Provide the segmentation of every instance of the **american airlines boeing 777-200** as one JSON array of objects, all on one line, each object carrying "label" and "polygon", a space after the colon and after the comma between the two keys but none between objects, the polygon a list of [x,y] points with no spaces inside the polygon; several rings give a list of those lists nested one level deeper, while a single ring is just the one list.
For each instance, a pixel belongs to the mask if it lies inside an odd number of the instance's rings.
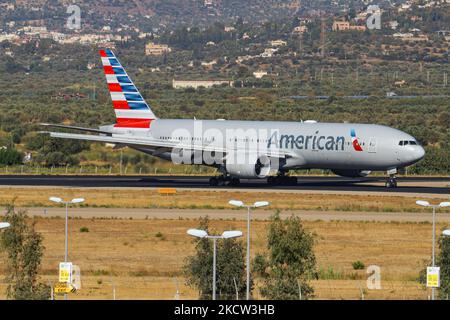
[{"label": "american airlines boeing 777-200", "polygon": [[415,138],[402,131],[382,125],[368,124],[333,123],[319,123],[315,121],[293,122],[269,121],[233,121],[229,120],[161,119],[156,117],[112,51],[108,50],[99,50],[116,117],[116,123],[94,129],[54,124],[43,124],[44,126],[73,129],[90,133],[84,134],[49,132],[51,137],[69,139],[84,140],[126,146],[177,163],[206,165],[216,167],[222,175],[210,178],[210,185],[238,185],[241,179],[258,178],[262,179],[267,178],[268,184],[297,184],[297,178],[286,175],[290,170],[301,169],[329,169],[336,174],[345,177],[365,177],[372,171],[387,171],[386,187],[397,187],[396,175],[400,170],[417,162],[424,157],[425,151]]}]

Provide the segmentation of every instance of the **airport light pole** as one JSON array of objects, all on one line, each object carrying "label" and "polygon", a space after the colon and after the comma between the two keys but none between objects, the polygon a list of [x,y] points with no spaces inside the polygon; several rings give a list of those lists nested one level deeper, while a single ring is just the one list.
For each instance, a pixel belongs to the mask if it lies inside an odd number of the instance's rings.
[{"label": "airport light pole", "polygon": [[213,288],[212,299],[216,301],[216,258],[217,240],[220,239],[228,239],[232,238],[241,237],[243,232],[239,231],[226,231],[221,234],[223,235],[208,235],[208,233],[204,230],[194,229],[190,229],[186,232],[190,235],[195,237],[202,238],[212,239],[213,241]]},{"label": "airport light pole", "polygon": [[[74,204],[81,203],[85,201],[83,198],[75,198],[70,201],[63,201],[61,198],[57,197],[50,197],[49,200],[55,202],[55,203],[64,204],[65,206],[65,249],[64,262],[68,262],[68,211],[68,207],[70,204]],[[67,300],[67,294],[64,294],[64,300]]]},{"label": "airport light pole", "polygon": [[[427,201],[422,200],[418,200],[417,202],[416,200],[416,204],[424,207],[431,207],[432,209],[432,267],[435,267],[435,250],[436,224],[436,209],[450,206],[450,202],[441,202],[441,203],[437,205],[433,205],[431,204]],[[435,300],[435,289],[436,288],[432,287],[432,300]]]},{"label": "airport light pole", "polygon": [[256,202],[252,205],[245,205],[242,201],[236,200],[230,200],[229,203],[230,204],[234,206],[247,208],[247,242],[246,273],[247,271],[246,280],[246,300],[250,300],[250,222],[251,218],[250,216],[251,208],[257,208],[267,206],[270,204],[266,201],[262,201]]}]

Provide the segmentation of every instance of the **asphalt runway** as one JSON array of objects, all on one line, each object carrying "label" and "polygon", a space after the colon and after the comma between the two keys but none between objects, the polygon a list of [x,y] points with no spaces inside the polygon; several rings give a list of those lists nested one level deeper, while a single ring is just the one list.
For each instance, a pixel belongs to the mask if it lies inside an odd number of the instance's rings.
[{"label": "asphalt runway", "polygon": [[255,189],[266,190],[279,190],[330,191],[337,192],[341,191],[362,192],[378,192],[402,194],[431,194],[450,195],[450,177],[398,177],[398,187],[393,189],[384,187],[385,177],[348,178],[333,176],[298,176],[298,186],[269,186],[265,180],[251,179],[242,179],[239,187],[223,186],[213,187],[209,186],[209,177],[203,176],[68,176],[20,175],[0,175],[0,186],[42,186],[114,188],[143,188],[150,187],[162,188],[166,187],[196,189],[227,189],[251,190]]}]

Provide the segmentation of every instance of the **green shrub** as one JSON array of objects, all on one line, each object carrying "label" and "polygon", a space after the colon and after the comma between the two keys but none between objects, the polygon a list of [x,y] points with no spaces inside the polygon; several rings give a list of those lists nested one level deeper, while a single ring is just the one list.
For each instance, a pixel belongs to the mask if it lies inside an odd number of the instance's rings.
[{"label": "green shrub", "polygon": [[352,265],[354,270],[363,270],[365,267],[364,263],[358,260],[358,261],[353,262]]},{"label": "green shrub", "polygon": [[81,227],[80,230],[80,232],[84,233],[87,232],[85,233],[89,232],[89,231],[88,227]]},{"label": "green shrub", "polygon": [[160,239],[161,240],[166,240],[165,234],[164,236],[161,232],[158,232],[155,236],[155,237]]},{"label": "green shrub", "polygon": [[322,267],[319,270],[318,274],[318,278],[322,280],[339,280],[344,279],[344,274],[339,270],[334,270],[333,267],[330,266],[326,269]]},{"label": "green shrub", "polygon": [[22,157],[23,157],[22,153],[16,150],[17,149],[7,148],[3,148],[1,149],[0,150],[0,164],[5,165],[11,165],[18,164],[22,163]]},{"label": "green shrub", "polygon": [[98,270],[93,271],[93,275],[96,276],[106,275],[110,275],[110,272],[107,270],[102,269],[98,269]]}]

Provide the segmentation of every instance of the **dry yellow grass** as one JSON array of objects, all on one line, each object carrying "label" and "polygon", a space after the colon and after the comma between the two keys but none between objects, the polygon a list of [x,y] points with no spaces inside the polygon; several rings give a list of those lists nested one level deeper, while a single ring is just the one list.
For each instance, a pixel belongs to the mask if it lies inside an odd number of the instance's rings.
[{"label": "dry yellow grass", "polygon": [[[70,296],[75,299],[110,299],[112,295],[112,282],[116,287],[117,299],[173,299],[176,289],[174,277],[178,278],[180,284],[181,298],[195,299],[197,295],[194,289],[184,286],[181,270],[185,258],[193,252],[193,242],[186,234],[187,229],[199,225],[197,220],[123,220],[101,219],[76,219],[70,221],[69,250],[69,259],[81,267],[83,287],[77,294]],[[425,260],[429,259],[431,249],[430,224],[412,223],[343,222],[305,221],[304,226],[317,235],[317,243],[315,249],[319,268],[326,269],[330,268],[343,275],[343,279],[319,280],[313,282],[317,299],[358,299],[360,295],[360,287],[365,288],[366,271],[353,271],[352,262],[360,259],[366,266],[374,264],[381,267],[382,290],[369,290],[364,293],[366,298],[426,299],[428,291],[422,290],[415,280]],[[43,280],[56,282],[58,262],[63,259],[64,247],[64,219],[39,218],[36,227],[43,235],[46,249],[42,267]],[[265,248],[268,222],[262,221],[254,221],[252,231],[252,253],[263,252]],[[229,229],[240,229],[245,231],[245,221],[216,221],[211,221],[212,228],[218,231]],[[0,275],[4,274],[4,254],[0,254]],[[4,298],[5,285],[0,282],[0,298]],[[88,227],[90,232],[84,233],[80,232],[81,227]],[[164,239],[156,237],[157,232],[162,233]],[[256,291],[256,298],[260,297]]]},{"label": "dry yellow grass", "polygon": [[[194,209],[211,208],[229,208],[228,199],[236,198],[248,202],[252,202],[264,199],[271,203],[270,209],[295,210],[319,210],[388,212],[418,211],[423,210],[416,205],[411,197],[393,196],[363,195],[309,194],[303,194],[276,192],[245,192],[216,190],[218,191],[199,191],[179,190],[176,195],[159,195],[156,189],[122,189],[66,188],[62,189],[54,188],[21,188],[11,187],[9,188],[0,188],[0,205],[5,205],[15,199],[16,206],[27,207],[39,206],[43,207],[58,206],[47,199],[51,196],[62,195],[66,200],[75,197],[82,197],[86,199],[85,206],[100,207],[147,208],[151,207],[166,208],[190,208]],[[445,198],[429,199],[434,202],[445,201]],[[226,197],[223,196],[226,191]]]}]

